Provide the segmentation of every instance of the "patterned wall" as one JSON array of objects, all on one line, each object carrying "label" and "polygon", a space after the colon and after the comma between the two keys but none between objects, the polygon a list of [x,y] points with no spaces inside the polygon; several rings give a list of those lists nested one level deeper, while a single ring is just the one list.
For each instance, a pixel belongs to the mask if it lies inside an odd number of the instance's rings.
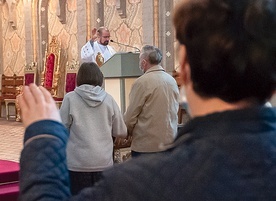
[{"label": "patterned wall", "polygon": [[[58,0],[49,0],[48,13],[48,43],[50,42],[53,36],[57,36],[58,40],[61,45],[60,69],[60,74],[61,76],[59,80],[59,86],[58,95],[63,97],[65,78],[65,67],[67,61],[72,61],[73,59],[78,60],[78,54],[77,43],[78,45],[77,36],[77,9],[75,0],[67,0],[67,4],[62,4],[60,5]],[[61,12],[63,5],[65,9],[65,14],[66,18],[61,16]],[[62,20],[66,19],[66,21]]]},{"label": "patterned wall", "polygon": [[[143,43],[142,17],[141,0],[129,0],[124,2],[126,4],[122,5],[123,1],[113,0],[108,0],[104,1],[99,1],[96,6],[104,9],[104,15],[99,12],[95,22],[90,24],[95,27],[99,27],[99,25],[103,25],[108,27],[110,29],[111,37],[114,41],[124,44],[136,47],[141,48]],[[134,49],[126,47],[122,45],[114,44],[113,42],[112,46],[113,45],[116,51],[134,51]],[[120,15],[122,9],[125,14]],[[120,8],[118,5],[118,2],[121,2]]]},{"label": "patterned wall", "polygon": [[[164,67],[169,71],[174,68],[173,54],[174,45],[171,41],[173,36],[173,31],[169,33],[167,27],[171,28],[170,12],[168,12],[174,3],[181,0],[112,0],[72,0],[0,0],[0,17],[1,23],[0,38],[1,42],[0,46],[0,72],[10,76],[15,73],[21,75],[24,73],[24,65],[33,62],[38,62],[38,78],[43,70],[45,52],[46,46],[51,40],[56,35],[61,45],[61,55],[60,66],[61,76],[59,88],[59,95],[63,96],[65,66],[67,61],[71,62],[80,58],[80,49],[90,36],[90,32],[93,27],[106,26],[110,29],[112,39],[117,42],[136,47],[140,49],[144,44],[151,44],[159,46],[163,50],[163,54],[166,55],[165,62],[169,62],[170,66],[165,64]],[[112,44],[116,51],[134,51],[134,49],[126,47],[122,45]],[[14,24],[9,21],[14,18]],[[14,12],[9,12],[12,8]]]},{"label": "patterned wall", "polygon": [[2,7],[0,14],[1,16],[1,32],[2,38],[1,42],[2,48],[1,46],[2,51],[1,60],[2,60],[1,64],[2,72],[7,75],[14,75],[12,74],[22,75],[24,71],[22,71],[25,61],[26,57],[25,46],[25,27],[24,14],[23,10],[24,8],[23,1],[6,1],[5,3],[1,3],[0,7]]}]

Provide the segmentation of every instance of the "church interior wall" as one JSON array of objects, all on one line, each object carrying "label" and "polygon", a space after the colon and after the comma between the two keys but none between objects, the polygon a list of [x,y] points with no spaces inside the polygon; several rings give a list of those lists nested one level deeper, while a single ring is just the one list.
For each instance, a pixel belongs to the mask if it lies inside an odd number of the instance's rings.
[{"label": "church interior wall", "polygon": [[[163,52],[163,57],[162,66],[170,73],[175,70],[179,70],[178,65],[177,57],[174,53],[177,47],[177,43],[174,36],[174,31],[171,19],[173,7],[182,0],[77,0],[0,0],[0,74],[11,75],[15,74],[20,75],[24,75],[24,67],[32,62],[36,62],[38,66],[37,84],[40,84],[40,76],[44,66],[44,61],[46,46],[51,40],[56,35],[61,45],[60,74],[58,96],[64,96],[65,70],[66,63],[70,63],[80,59],[80,49],[91,36],[91,29],[95,27],[106,26],[110,29],[111,39],[120,43],[125,44],[139,48],[146,44],[152,44],[158,46]],[[134,51],[135,49],[113,43],[112,45],[116,51],[123,52]],[[126,81],[126,88],[129,89],[134,80]],[[272,100],[274,106],[276,102],[275,95]]]},{"label": "church interior wall", "polygon": [[[61,85],[58,91],[62,93],[64,86],[64,82],[65,67],[67,62],[80,59],[80,49],[85,42],[91,37],[90,32],[93,27],[107,26],[110,30],[112,39],[118,42],[141,48],[143,44],[142,13],[142,0],[127,0],[123,5],[121,0],[90,1],[62,0],[2,0],[0,5],[1,27],[1,62],[0,66],[1,72],[6,75],[11,75],[15,74],[20,75],[24,75],[24,66],[36,61],[38,65],[38,83],[39,85],[40,75],[43,70],[46,47],[53,36],[57,36],[58,40],[61,45],[60,72],[61,76],[60,81]],[[113,44],[115,51],[133,51],[133,49],[117,44]],[[93,12],[99,8],[103,9],[103,13]],[[118,7],[118,2],[121,3]],[[124,13],[121,13],[122,8]],[[82,22],[81,26],[78,24]]]},{"label": "church interior wall", "polygon": [[[56,35],[61,46],[60,71],[60,75],[58,95],[63,97],[65,78],[65,67],[67,62],[70,64],[76,60],[80,60],[80,49],[91,36],[91,29],[95,27],[106,26],[110,29],[111,39],[120,43],[139,48],[146,44],[152,44],[158,46],[163,52],[163,57],[162,66],[171,74],[178,66],[177,55],[174,54],[177,44],[174,35],[174,31],[171,19],[173,7],[182,0],[79,0],[0,0],[0,74],[11,75],[15,74],[20,75],[24,75],[24,66],[36,61],[38,69],[37,84],[39,84],[41,79],[40,75],[43,70],[45,53],[47,45],[51,40]],[[123,52],[134,51],[135,49],[113,43],[111,44],[117,52]],[[127,81],[127,88],[129,88],[132,83]]]}]

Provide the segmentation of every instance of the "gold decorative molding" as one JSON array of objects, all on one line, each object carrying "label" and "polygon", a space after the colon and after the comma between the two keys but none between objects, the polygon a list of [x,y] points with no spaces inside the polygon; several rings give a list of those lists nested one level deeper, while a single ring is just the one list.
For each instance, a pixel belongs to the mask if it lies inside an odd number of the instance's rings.
[{"label": "gold decorative molding", "polygon": [[49,56],[53,54],[54,56],[54,62],[53,77],[53,81],[51,89],[49,89],[53,97],[57,97],[58,84],[60,76],[60,65],[60,61],[61,45],[58,41],[56,36],[54,36],[53,35],[52,40],[49,45],[46,46],[45,56],[44,61],[44,69],[42,73],[41,74],[41,85],[45,87],[44,85],[45,81],[45,75],[47,71],[47,60]]},{"label": "gold decorative molding", "polygon": [[38,35],[37,32],[37,20],[36,20],[38,15],[37,14],[37,5],[36,7],[37,2],[36,1],[32,1],[31,4],[31,9],[32,25],[32,36],[33,52],[33,60],[36,61],[38,57],[38,44],[36,39],[38,38],[37,35]]},{"label": "gold decorative molding", "polygon": [[66,71],[70,71],[71,73],[71,71],[76,72],[78,71],[80,64],[78,60],[73,59],[69,64],[69,61],[66,62]]},{"label": "gold decorative molding", "polygon": [[92,30],[91,25],[91,19],[90,15],[91,11],[91,2],[88,0],[86,0],[86,10],[87,8],[86,15],[86,20],[87,28],[86,32],[87,30],[86,38],[87,36],[86,41],[89,41],[90,40],[92,36],[91,33],[91,28]]},{"label": "gold decorative molding", "polygon": [[159,0],[154,0],[153,14],[154,16],[153,15],[154,23],[154,45],[158,47],[159,45]]},{"label": "gold decorative molding", "polygon": [[37,62],[31,62],[29,65],[25,64],[24,67],[25,72],[35,72],[37,68]]}]

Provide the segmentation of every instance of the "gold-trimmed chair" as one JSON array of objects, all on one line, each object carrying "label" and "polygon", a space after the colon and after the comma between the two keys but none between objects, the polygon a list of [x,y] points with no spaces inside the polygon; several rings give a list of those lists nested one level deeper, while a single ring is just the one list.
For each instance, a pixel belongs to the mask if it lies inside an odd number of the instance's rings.
[{"label": "gold-trimmed chair", "polygon": [[[31,62],[28,66],[27,63],[24,67],[24,83],[23,85],[27,86],[32,83],[36,83],[37,71],[37,62]],[[20,110],[17,99],[15,103],[16,111],[16,121],[21,121]],[[17,89],[18,91],[18,95],[22,93],[23,86],[19,86]]]},{"label": "gold-trimmed chair", "polygon": [[53,36],[51,41],[49,45],[47,45],[45,53],[44,68],[43,72],[41,74],[41,86],[45,87],[48,91],[49,90],[55,100],[56,100],[60,99],[57,96],[57,92],[59,84],[60,73],[59,68],[60,70],[60,56],[61,48],[56,36]]},{"label": "gold-trimmed chair", "polygon": [[[71,63],[70,61],[70,65],[68,61],[66,64],[65,79],[64,91],[64,95],[65,94],[74,90],[76,86],[76,82],[77,74],[79,67],[79,61],[73,59]],[[56,104],[59,109],[62,103],[63,98],[60,98],[60,100],[56,100]]]},{"label": "gold-trimmed chair", "polygon": [[67,62],[66,66],[65,79],[65,93],[67,93],[74,90],[76,86],[77,74],[79,67],[79,61],[73,59],[71,63]]},{"label": "gold-trimmed chair", "polygon": [[36,83],[37,71],[37,62],[31,62],[30,64],[25,66],[24,71],[24,85],[28,86],[28,85],[32,83]]}]

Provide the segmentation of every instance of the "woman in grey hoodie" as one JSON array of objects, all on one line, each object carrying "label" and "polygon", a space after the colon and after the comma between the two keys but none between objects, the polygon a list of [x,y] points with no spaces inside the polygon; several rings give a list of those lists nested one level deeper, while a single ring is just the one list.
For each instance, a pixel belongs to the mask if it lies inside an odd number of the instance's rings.
[{"label": "woman in grey hoodie", "polygon": [[101,178],[101,172],[105,169],[113,165],[113,137],[127,137],[127,130],[122,115],[118,106],[113,97],[109,94],[101,87],[103,83],[103,75],[96,63],[82,63],[77,75],[77,86],[74,91],[67,93],[64,98],[60,110],[60,112],[63,124],[68,128],[70,135],[67,147],[67,161],[70,177],[72,194],[76,194],[82,189],[86,187],[91,186]]}]

